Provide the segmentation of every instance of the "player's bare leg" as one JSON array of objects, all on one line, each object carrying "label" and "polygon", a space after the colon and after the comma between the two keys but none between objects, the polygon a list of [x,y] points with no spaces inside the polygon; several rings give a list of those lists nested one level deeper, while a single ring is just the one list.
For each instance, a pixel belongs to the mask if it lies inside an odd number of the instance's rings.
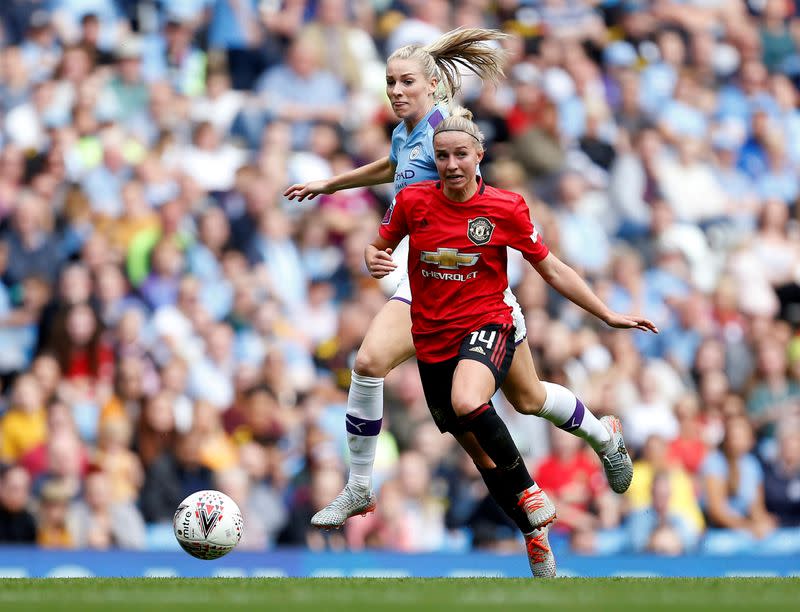
[{"label": "player's bare leg", "polygon": [[633,466],[624,443],[621,424],[616,416],[605,416],[598,420],[571,391],[560,385],[539,380],[527,342],[523,341],[517,348],[509,371],[502,388],[506,397],[518,412],[537,416],[547,419],[558,427],[587,441],[601,459],[610,487],[617,493],[624,493],[630,485],[633,475]]},{"label": "player's bare leg", "polygon": [[383,379],[393,368],[415,355],[411,330],[410,306],[404,301],[393,299],[387,302],[373,320],[357,354],[348,397],[346,424],[350,454],[350,472],[348,481],[342,492],[328,505],[312,517],[311,524],[321,528],[340,528],[349,517],[370,512],[375,509],[375,498],[372,492],[372,477],[376,446],[382,423],[383,409]]}]

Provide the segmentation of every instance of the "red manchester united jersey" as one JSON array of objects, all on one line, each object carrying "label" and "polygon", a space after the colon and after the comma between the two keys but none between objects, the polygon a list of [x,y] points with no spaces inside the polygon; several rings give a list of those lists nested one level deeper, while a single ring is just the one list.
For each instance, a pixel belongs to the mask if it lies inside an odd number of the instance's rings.
[{"label": "red manchester united jersey", "polygon": [[426,362],[439,362],[455,356],[464,337],[471,332],[490,323],[508,324],[512,323],[511,308],[504,302],[503,294],[507,286],[507,246],[519,250],[529,262],[536,263],[545,258],[549,251],[532,225],[528,207],[521,195],[487,186],[478,177],[479,189],[467,202],[454,202],[445,197],[439,182],[425,181],[408,186],[399,192],[382,222],[379,233],[385,240],[398,241],[406,235],[410,236],[408,263],[412,297],[411,309],[413,338],[419,359]]}]

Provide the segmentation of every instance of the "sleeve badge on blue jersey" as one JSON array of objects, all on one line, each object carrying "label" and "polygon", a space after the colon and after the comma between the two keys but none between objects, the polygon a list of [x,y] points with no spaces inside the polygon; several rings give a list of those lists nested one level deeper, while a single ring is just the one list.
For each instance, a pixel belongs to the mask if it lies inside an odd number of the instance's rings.
[{"label": "sleeve badge on blue jersey", "polygon": [[394,208],[396,203],[396,199],[393,199],[391,205],[387,210],[382,220],[381,225],[388,225],[391,221],[392,216]]}]

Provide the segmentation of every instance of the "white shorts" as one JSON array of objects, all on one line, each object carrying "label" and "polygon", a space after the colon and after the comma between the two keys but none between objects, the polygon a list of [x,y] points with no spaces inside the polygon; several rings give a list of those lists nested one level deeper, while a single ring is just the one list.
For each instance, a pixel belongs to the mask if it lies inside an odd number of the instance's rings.
[{"label": "white shorts", "polygon": [[[520,344],[526,337],[527,331],[523,314],[520,306],[509,286],[504,293],[504,302],[512,308],[512,320],[515,327],[515,344]],[[406,273],[401,280],[395,292],[390,299],[398,300],[406,303],[410,305],[412,297],[409,278]]]}]

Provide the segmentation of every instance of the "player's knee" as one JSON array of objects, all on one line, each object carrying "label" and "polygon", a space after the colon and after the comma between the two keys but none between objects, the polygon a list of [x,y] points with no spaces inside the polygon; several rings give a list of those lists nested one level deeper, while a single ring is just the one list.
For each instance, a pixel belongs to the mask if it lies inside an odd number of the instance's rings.
[{"label": "player's knee", "polygon": [[385,359],[381,359],[380,355],[366,347],[362,346],[357,353],[354,366],[354,370],[358,375],[376,378],[383,378],[389,373],[389,368]]},{"label": "player's knee", "polygon": [[544,405],[546,397],[546,389],[538,379],[535,383],[528,385],[523,389],[516,389],[509,399],[517,413],[528,415],[537,415],[541,410]]},{"label": "player's knee", "polygon": [[460,417],[465,416],[477,409],[482,405],[481,401],[475,397],[475,395],[466,390],[458,389],[454,388],[451,393],[451,404],[456,415]]}]

